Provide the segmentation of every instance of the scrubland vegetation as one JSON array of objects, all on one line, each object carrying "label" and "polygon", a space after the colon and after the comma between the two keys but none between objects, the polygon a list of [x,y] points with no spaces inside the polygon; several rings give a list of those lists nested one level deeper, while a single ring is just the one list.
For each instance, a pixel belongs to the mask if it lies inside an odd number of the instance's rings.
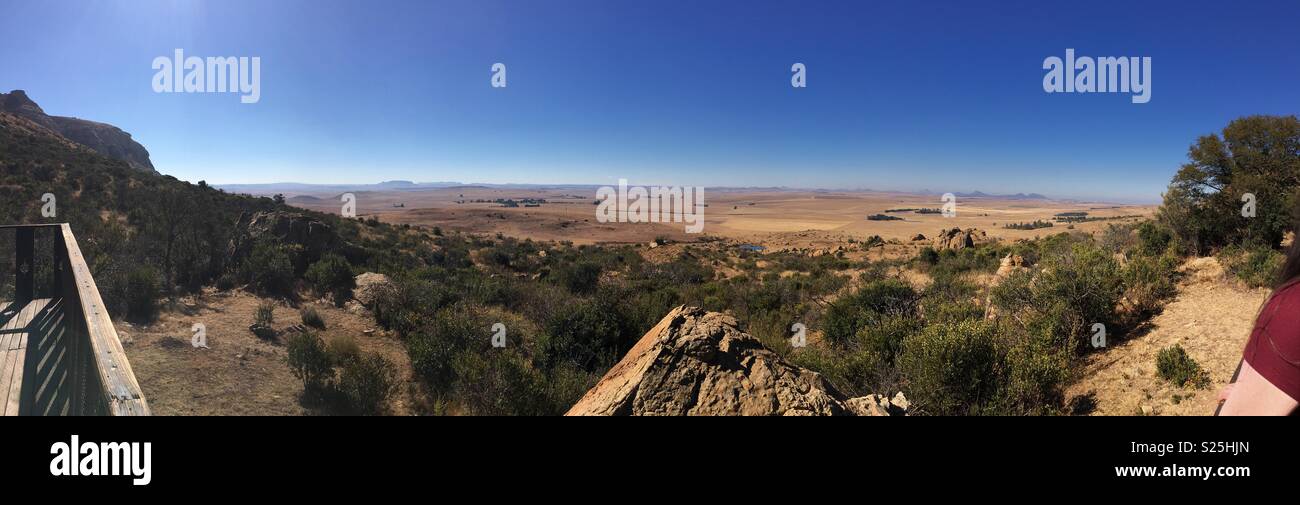
[{"label": "scrubland vegetation", "polygon": [[[755,337],[796,363],[819,372],[847,396],[905,391],[917,414],[1068,414],[1062,389],[1073,379],[1101,324],[1110,343],[1135,335],[1175,292],[1176,268],[1187,255],[1219,254],[1231,272],[1252,285],[1269,285],[1280,262],[1278,243],[1289,226],[1300,171],[1295,146],[1300,135],[1295,118],[1248,117],[1233,122],[1218,136],[1200,138],[1171,186],[1157,221],[1112,225],[1097,235],[1065,232],[1037,240],[989,244],[958,250],[919,249],[913,258],[873,261],[848,259],[842,254],[757,253],[701,244],[673,246],[654,258],[635,246],[581,246],[396,226],[290,209],[279,199],[245,197],[132,170],[124,164],[36,137],[4,140],[0,200],[37,203],[46,191],[60,195],[58,221],[71,221],[113,315],[146,322],[173,298],[209,287],[245,290],[295,303],[310,293],[342,306],[351,299],[356,272],[378,272],[392,281],[370,306],[377,323],[405,343],[427,414],[561,414],[673,307],[684,304],[732,313]],[[342,413],[381,414],[400,380],[384,357],[362,354],[346,342],[325,342],[311,330],[286,337],[287,362],[304,386],[304,401],[325,403]],[[228,254],[241,214],[287,210],[327,224],[338,243],[325,250],[263,237],[242,257]],[[1195,382],[1196,370],[1173,352],[1161,355],[1161,374],[1181,384]],[[43,222],[35,205],[4,205],[0,222]],[[795,349],[789,342],[793,323],[804,323],[812,336],[810,346]],[[1258,218],[1241,219],[1241,192],[1258,195]],[[320,315],[305,307],[298,315],[306,326],[324,328]],[[492,346],[493,325],[505,326],[505,347]],[[271,330],[275,315],[269,306],[257,323]],[[1016,258],[1015,265],[996,276],[1002,258]],[[923,273],[929,283],[914,283],[904,272]],[[855,247],[880,247],[879,239]]]}]

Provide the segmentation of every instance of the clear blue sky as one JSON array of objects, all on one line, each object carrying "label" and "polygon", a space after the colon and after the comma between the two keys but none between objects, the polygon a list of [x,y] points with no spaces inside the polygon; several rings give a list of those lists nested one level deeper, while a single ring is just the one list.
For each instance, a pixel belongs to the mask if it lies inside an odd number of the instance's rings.
[{"label": "clear blue sky", "polygon": [[[640,183],[1046,193],[1050,196],[1156,200],[1197,136],[1219,130],[1234,117],[1251,114],[1295,114],[1300,103],[1300,2],[1059,2],[1025,1],[972,2],[556,1],[123,1],[45,0],[4,3],[0,55],[0,89],[25,89],[47,112],[108,122],[122,127],[148,148],[159,171],[184,179],[218,184],[267,182],[360,183],[392,179],[505,183],[610,183],[621,177]],[[1126,94],[1046,94],[1042,88],[1044,57],[1063,56],[1066,47],[1086,56],[1152,56],[1154,90],[1149,104],[1132,104]],[[258,56],[262,58],[261,102],[243,105],[235,94],[154,94],[152,60],[179,48],[194,56]],[[790,65],[798,61],[808,65],[808,88],[790,87]],[[496,61],[507,64],[508,88],[490,87],[491,67]]]}]

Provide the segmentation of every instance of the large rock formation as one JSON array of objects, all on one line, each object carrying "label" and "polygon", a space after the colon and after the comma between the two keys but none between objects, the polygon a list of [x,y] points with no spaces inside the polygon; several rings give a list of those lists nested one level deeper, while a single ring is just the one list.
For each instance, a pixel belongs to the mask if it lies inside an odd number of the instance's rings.
[{"label": "large rock formation", "polygon": [[934,239],[934,247],[937,249],[952,249],[957,250],[975,246],[987,242],[988,238],[986,232],[975,228],[970,228],[963,230],[959,228],[952,228],[941,231]]},{"label": "large rock formation", "polygon": [[301,246],[304,257],[315,259],[320,257],[326,251],[336,250],[340,243],[340,239],[335,231],[327,224],[303,214],[283,211],[270,211],[251,214],[245,213],[240,216],[227,251],[228,258],[236,261],[246,256],[259,240],[270,240],[278,243]]},{"label": "large rock formation", "polygon": [[847,400],[819,374],[792,364],[764,346],[755,338],[739,330],[735,318],[693,307],[678,307],[669,313],[634,346],[631,351],[568,411],[567,415],[888,415],[905,413],[906,401],[901,394],[890,400],[875,395]]},{"label": "large rock formation", "polygon": [[156,173],[146,149],[132,139],[131,135],[114,126],[106,124],[71,117],[49,116],[21,90],[15,90],[8,94],[0,93],[0,110],[26,119],[51,131],[77,144],[84,146],[105,156],[123,161],[133,168],[147,172]]}]

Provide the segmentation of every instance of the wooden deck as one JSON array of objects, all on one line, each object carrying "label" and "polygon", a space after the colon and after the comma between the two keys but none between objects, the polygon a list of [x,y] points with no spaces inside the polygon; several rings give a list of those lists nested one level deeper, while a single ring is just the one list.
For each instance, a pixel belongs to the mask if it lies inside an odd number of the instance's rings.
[{"label": "wooden deck", "polygon": [[[13,269],[14,275],[13,302],[0,302],[0,415],[149,415],[148,405],[135,378],[109,314],[69,225],[62,224],[0,225],[0,232],[15,232]],[[37,234],[43,236],[41,249],[34,248]]]},{"label": "wooden deck", "polygon": [[46,308],[52,308],[50,299],[39,299],[24,303],[0,302],[0,334],[0,415],[15,416],[19,414],[20,407],[26,410],[30,402],[24,401],[25,397],[29,396],[24,388],[24,377],[31,375],[25,371],[28,367],[27,358],[29,342],[36,343],[52,329],[51,312]]}]

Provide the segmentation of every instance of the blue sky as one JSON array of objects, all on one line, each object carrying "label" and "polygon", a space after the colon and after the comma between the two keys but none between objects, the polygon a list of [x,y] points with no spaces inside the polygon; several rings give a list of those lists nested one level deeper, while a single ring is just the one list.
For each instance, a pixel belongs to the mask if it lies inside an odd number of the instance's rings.
[{"label": "blue sky", "polygon": [[[1295,114],[1300,98],[1300,37],[1296,37],[1297,2],[1086,2],[1048,6],[1042,1],[961,2],[567,1],[122,1],[48,0],[5,5],[0,48],[0,89],[25,89],[47,112],[108,122],[122,127],[148,148],[159,171],[186,180],[218,184],[267,182],[366,183],[392,179],[504,183],[610,183],[626,177],[636,184],[800,187],[1044,193],[1053,196],[1156,201],[1197,136],[1217,131],[1233,118],[1251,114]],[[1084,56],[1152,56],[1152,100],[1140,105],[1119,94],[1046,94],[1042,88],[1044,57],[1063,56],[1067,47]],[[179,48],[194,56],[260,56],[261,102],[243,105],[235,94],[154,94],[152,60]],[[792,89],[790,66],[796,61],[807,65],[808,88]],[[491,67],[496,61],[507,64],[507,88],[490,87]]]}]

